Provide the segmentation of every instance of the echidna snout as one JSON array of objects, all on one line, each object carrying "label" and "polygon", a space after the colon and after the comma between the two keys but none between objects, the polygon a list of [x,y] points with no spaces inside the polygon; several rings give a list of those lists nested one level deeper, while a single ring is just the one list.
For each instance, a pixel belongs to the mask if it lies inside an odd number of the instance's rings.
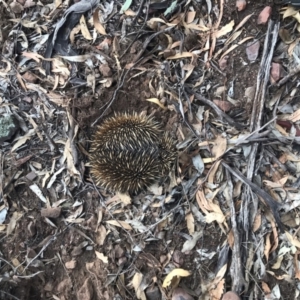
[{"label": "echidna snout", "polygon": [[97,128],[92,141],[90,152],[91,168],[91,172],[96,184],[112,191],[118,191],[124,193],[136,194],[152,184],[170,171],[176,157],[176,149],[173,140],[168,136],[163,134],[159,124],[152,118],[145,116],[140,116],[135,113],[131,114],[120,114],[107,119]]}]

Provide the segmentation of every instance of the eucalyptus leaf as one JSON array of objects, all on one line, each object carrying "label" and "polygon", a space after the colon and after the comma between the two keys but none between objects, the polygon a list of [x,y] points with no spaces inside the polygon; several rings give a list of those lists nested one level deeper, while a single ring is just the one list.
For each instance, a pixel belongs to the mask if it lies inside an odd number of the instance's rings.
[{"label": "eucalyptus leaf", "polygon": [[175,9],[177,4],[177,0],[175,2],[174,0],[164,13],[164,16],[168,16],[167,15],[172,13]]},{"label": "eucalyptus leaf", "polygon": [[132,3],[132,0],[126,0],[122,7],[120,11],[121,13],[127,10],[128,10]]}]

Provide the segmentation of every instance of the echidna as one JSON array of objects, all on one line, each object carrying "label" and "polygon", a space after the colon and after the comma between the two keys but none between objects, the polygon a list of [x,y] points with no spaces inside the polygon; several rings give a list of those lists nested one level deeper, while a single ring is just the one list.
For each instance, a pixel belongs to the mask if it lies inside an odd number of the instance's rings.
[{"label": "echidna", "polygon": [[91,172],[96,184],[112,191],[117,191],[123,193],[136,194],[152,184],[162,176],[167,174],[170,171],[176,157],[176,150],[174,142],[168,135],[163,133],[159,124],[152,118],[145,116],[141,116],[136,113],[126,114],[118,114],[113,117],[106,119],[97,129],[93,137],[90,152]]}]

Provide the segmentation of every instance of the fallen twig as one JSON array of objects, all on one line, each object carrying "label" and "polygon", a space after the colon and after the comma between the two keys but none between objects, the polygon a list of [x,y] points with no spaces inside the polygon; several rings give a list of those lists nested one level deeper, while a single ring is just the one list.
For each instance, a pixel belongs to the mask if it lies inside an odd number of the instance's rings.
[{"label": "fallen twig", "polygon": [[234,239],[234,243],[232,251],[232,257],[233,255],[232,263],[230,269],[231,276],[232,280],[232,291],[237,292],[238,294],[242,292],[245,281],[242,270],[243,270],[241,261],[241,257],[240,246],[241,246],[240,241],[239,231],[237,227],[236,217],[235,204],[233,201],[233,187],[230,174],[228,169],[226,169],[227,184],[229,193],[227,195],[227,201],[230,208],[230,212],[232,228]]},{"label": "fallen twig", "polygon": [[232,168],[223,161],[222,160],[222,164],[226,169],[240,180],[246,184],[250,187],[252,191],[262,198],[263,201],[268,205],[271,210],[276,221],[278,226],[282,232],[284,232],[284,228],[279,215],[278,210],[280,206],[280,204],[272,198],[269,194],[259,187],[246,177],[238,170]]}]

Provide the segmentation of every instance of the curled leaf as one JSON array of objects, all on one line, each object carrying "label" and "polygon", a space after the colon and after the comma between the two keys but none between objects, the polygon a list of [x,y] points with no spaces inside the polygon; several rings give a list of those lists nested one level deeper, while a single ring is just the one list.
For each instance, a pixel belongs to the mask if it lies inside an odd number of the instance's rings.
[{"label": "curled leaf", "polygon": [[188,271],[180,268],[175,268],[177,269],[174,269],[168,274],[164,280],[163,285],[164,288],[168,287],[171,283],[173,278],[176,277],[186,277],[191,275],[192,274]]}]

